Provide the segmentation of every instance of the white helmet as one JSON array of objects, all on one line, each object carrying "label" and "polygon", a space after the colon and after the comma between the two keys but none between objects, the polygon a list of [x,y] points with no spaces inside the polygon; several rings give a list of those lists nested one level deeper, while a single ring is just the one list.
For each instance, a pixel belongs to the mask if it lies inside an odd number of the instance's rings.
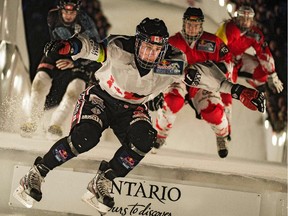
[{"label": "white helmet", "polygon": [[241,20],[249,20],[253,21],[255,14],[254,10],[249,6],[241,6],[237,11],[237,17],[236,15],[237,23],[238,27],[242,30],[240,31],[245,31],[249,29],[249,27],[245,26],[241,23]]}]

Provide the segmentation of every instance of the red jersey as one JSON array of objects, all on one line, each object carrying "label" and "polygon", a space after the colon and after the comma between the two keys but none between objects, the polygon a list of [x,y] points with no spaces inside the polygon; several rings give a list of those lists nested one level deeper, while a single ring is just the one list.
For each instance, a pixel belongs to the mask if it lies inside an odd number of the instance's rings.
[{"label": "red jersey", "polygon": [[189,46],[182,34],[179,32],[169,38],[169,43],[173,46],[177,48],[186,54],[188,64],[193,64],[207,61],[209,60],[217,62],[223,62],[227,68],[228,72],[230,70],[228,68],[232,61],[232,55],[230,54],[228,49],[224,42],[218,37],[215,35],[204,31],[200,38],[194,42]]},{"label": "red jersey", "polygon": [[[208,60],[217,62],[221,62],[225,64],[228,74],[232,73],[232,56],[224,42],[220,38],[213,34],[204,31],[200,38],[194,42],[189,46],[182,34],[179,32],[169,38],[169,42],[172,46],[177,48],[186,54],[188,64],[193,64],[208,61]],[[189,92],[190,97],[194,97],[198,90],[198,88],[190,87]]]},{"label": "red jersey", "polygon": [[264,35],[258,27],[254,26],[248,31],[242,32],[241,31],[233,19],[230,19],[221,26],[217,31],[216,35],[221,38],[228,47],[231,53],[235,56],[237,60],[241,58],[241,56],[248,48],[253,47],[256,53],[256,55],[262,67],[263,71],[267,74],[273,73],[275,70],[275,65],[273,57],[267,45],[264,40]]}]

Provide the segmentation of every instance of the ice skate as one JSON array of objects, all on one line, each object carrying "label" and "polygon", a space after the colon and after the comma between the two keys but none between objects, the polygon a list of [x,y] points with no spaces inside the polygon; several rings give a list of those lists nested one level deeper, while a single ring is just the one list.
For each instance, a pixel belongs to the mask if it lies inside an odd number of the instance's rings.
[{"label": "ice skate", "polygon": [[14,197],[25,206],[25,207],[30,208],[32,207],[35,200],[39,202],[41,200],[42,196],[41,187],[41,183],[44,182],[44,179],[40,173],[39,169],[43,170],[41,171],[43,172],[47,172],[48,174],[48,168],[43,167],[39,167],[42,165],[37,165],[38,160],[39,162],[43,158],[39,157],[38,157],[35,162],[33,166],[25,176],[20,179],[20,184],[13,194]]},{"label": "ice skate", "polygon": [[23,137],[31,138],[36,131],[37,130],[37,126],[36,123],[32,122],[27,122],[23,124],[22,124],[20,128],[20,135]]},{"label": "ice skate", "polygon": [[112,182],[113,180],[116,176],[113,170],[109,168],[109,166],[108,162],[104,161],[102,161],[100,165],[99,169],[96,175],[89,183],[87,187],[87,192],[83,195],[82,200],[93,207],[96,208],[101,215],[105,215],[114,205],[114,199],[115,198],[111,197],[110,192],[112,188]]},{"label": "ice skate", "polygon": [[229,136],[222,137],[220,136],[216,136],[217,144],[218,154],[221,158],[225,158],[228,154],[228,150],[227,145],[229,140]]},{"label": "ice skate", "polygon": [[166,142],[166,138],[163,138],[157,137],[156,142],[154,145],[154,146],[151,151],[152,154],[156,154],[158,149],[160,149]]},{"label": "ice skate", "polygon": [[60,126],[56,125],[51,125],[48,129],[46,136],[47,139],[52,140],[57,140],[63,136],[63,132]]}]

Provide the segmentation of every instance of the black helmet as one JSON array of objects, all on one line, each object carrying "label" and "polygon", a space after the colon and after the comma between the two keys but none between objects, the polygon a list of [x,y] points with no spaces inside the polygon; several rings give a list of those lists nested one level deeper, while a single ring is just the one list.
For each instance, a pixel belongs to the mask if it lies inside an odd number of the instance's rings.
[{"label": "black helmet", "polygon": [[141,22],[136,28],[136,37],[138,37],[150,43],[163,44],[167,43],[167,42],[169,35],[167,28],[165,24],[162,20],[156,18],[154,19],[145,18],[145,19],[141,21]]},{"label": "black helmet", "polygon": [[[203,33],[203,29],[204,15],[201,9],[200,8],[196,8],[188,7],[184,13],[183,17],[183,21],[182,32],[184,37],[189,44],[190,44],[194,41],[198,40],[201,36]],[[198,33],[197,35],[193,36],[187,34],[186,31],[186,22],[190,22],[188,21],[200,22],[201,24],[201,29]]]},{"label": "black helmet", "polygon": [[204,22],[204,15],[201,9],[200,8],[196,8],[188,7],[184,13],[183,18],[184,19],[186,19],[199,22]]},{"label": "black helmet", "polygon": [[82,0],[60,0],[59,3],[59,7],[62,9],[73,11],[76,10],[78,11],[80,9],[81,1]]},{"label": "black helmet", "polygon": [[[139,64],[142,68],[149,69],[153,68],[156,64],[162,60],[167,50],[168,44],[168,40],[169,34],[166,26],[163,20],[158,19],[158,18],[153,19],[149,19],[148,17],[141,21],[141,22],[136,28],[136,33],[135,52],[136,58]],[[142,41],[163,46],[161,52],[158,57],[156,61],[152,63],[151,62],[147,62],[139,58],[139,49],[141,45]]]}]

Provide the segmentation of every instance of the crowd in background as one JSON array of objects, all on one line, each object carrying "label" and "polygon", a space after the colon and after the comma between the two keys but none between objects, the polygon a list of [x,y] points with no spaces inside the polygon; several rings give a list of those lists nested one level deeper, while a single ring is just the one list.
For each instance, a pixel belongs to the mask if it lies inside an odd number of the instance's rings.
[{"label": "crowd in background", "polygon": [[268,89],[266,90],[267,102],[266,104],[267,108],[268,119],[272,127],[274,132],[281,132],[287,129],[287,0],[276,0],[272,1],[266,0],[229,0],[236,5],[236,9],[242,5],[250,5],[254,9],[255,13],[255,19],[256,23],[262,31],[268,44],[275,61],[276,72],[284,85],[284,90],[279,94],[275,94]]}]

